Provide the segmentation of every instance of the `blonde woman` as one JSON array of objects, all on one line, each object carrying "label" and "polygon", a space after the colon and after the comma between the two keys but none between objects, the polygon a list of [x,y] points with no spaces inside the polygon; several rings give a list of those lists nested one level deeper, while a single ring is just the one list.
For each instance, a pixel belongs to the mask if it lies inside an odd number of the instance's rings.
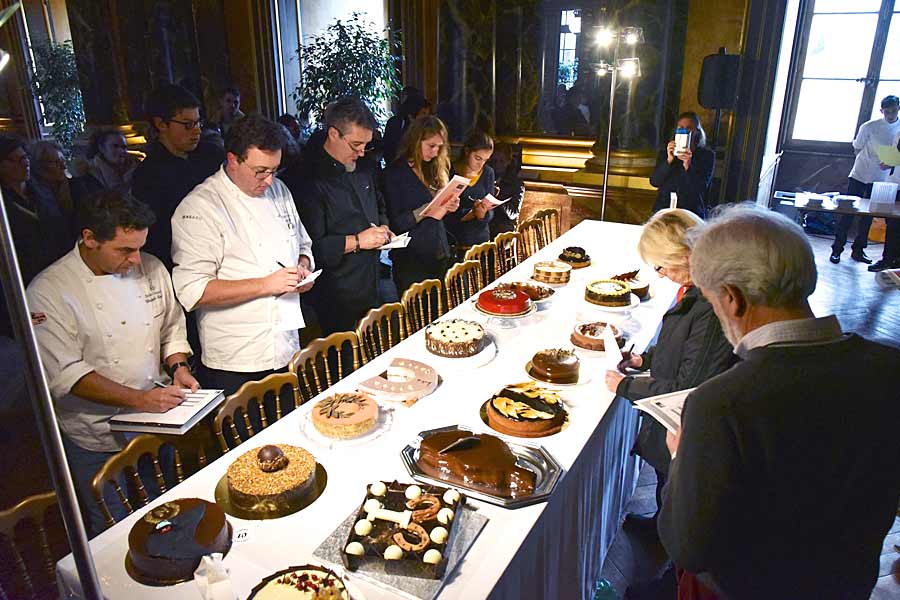
[{"label": "blonde woman", "polygon": [[[710,304],[693,284],[690,272],[690,249],[687,239],[690,231],[703,225],[703,221],[693,212],[683,209],[666,209],[655,214],[644,226],[637,248],[643,260],[652,266],[658,275],[681,285],[675,305],[664,315],[656,344],[641,354],[626,353],[618,371],[608,371],[605,377],[608,389],[632,402],[648,397],[694,387],[730,368],[735,359],[732,349]],[[644,418],[633,451],[646,460],[658,473],[657,502],[661,501],[661,491],[666,479],[671,458],[666,445],[666,429],[652,418]],[[655,529],[655,516],[650,518],[626,515],[626,525],[635,528]],[[650,377],[635,377],[624,373],[651,370]]]},{"label": "blonde woman", "polygon": [[413,121],[405,132],[397,157],[384,173],[384,196],[391,230],[397,234],[409,231],[411,239],[409,246],[391,251],[394,279],[400,295],[413,283],[430,278],[442,279],[452,260],[444,218],[459,208],[458,199],[423,216],[422,211],[431,201],[434,194],[446,185],[449,179],[450,168],[448,132],[443,122],[435,116],[424,116]]}]

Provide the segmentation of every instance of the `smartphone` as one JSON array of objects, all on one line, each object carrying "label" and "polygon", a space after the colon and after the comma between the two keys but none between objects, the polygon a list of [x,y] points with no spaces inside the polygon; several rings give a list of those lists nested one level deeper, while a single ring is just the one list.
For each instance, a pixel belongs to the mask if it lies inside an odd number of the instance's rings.
[{"label": "smartphone", "polygon": [[691,130],[684,128],[677,128],[675,131],[675,135],[674,139],[675,143],[674,155],[678,156],[691,147]]}]

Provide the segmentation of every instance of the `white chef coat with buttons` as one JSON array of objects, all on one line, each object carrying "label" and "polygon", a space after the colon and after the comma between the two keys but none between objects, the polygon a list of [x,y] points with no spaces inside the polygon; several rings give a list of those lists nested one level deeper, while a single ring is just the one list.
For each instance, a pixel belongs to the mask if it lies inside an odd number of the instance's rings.
[{"label": "white chef coat with buttons", "polygon": [[313,266],[312,242],[298,215],[292,196],[284,184],[277,178],[261,197],[252,197],[245,194],[230,180],[223,167],[194,189],[179,205],[172,217],[173,282],[177,297],[186,310],[196,312],[204,365],[210,368],[235,372],[253,372],[283,368],[299,349],[299,329],[304,326],[298,293],[286,294],[279,297],[264,297],[228,307],[198,307],[197,304],[211,280],[240,280],[265,277],[280,268],[279,263],[286,266],[296,266],[300,256],[307,256]]},{"label": "white chef coat with buttons", "polygon": [[77,247],[39,274],[27,288],[29,311],[45,313],[46,321],[34,327],[61,429],[70,440],[86,450],[105,452],[121,450],[124,437],[110,432],[108,420],[121,409],[85,399],[72,393],[72,387],[85,375],[94,372],[124,386],[142,390],[151,389],[154,380],[169,380],[162,369],[165,359],[175,353],[192,354],[187,340],[184,313],[175,298],[170,277],[162,262],[152,255],[141,253],[142,264],[125,274],[95,275],[83,260]]}]

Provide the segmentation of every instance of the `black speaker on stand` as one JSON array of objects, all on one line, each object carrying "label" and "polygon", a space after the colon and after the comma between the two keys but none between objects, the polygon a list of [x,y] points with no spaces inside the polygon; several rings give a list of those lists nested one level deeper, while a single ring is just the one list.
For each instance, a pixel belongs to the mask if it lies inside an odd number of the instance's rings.
[{"label": "black speaker on stand", "polygon": [[711,144],[713,148],[717,145],[720,129],[722,110],[733,110],[736,103],[737,80],[740,66],[740,55],[726,54],[726,48],[721,47],[717,54],[709,55],[704,58],[698,88],[698,101],[704,108],[716,110],[713,138]]}]

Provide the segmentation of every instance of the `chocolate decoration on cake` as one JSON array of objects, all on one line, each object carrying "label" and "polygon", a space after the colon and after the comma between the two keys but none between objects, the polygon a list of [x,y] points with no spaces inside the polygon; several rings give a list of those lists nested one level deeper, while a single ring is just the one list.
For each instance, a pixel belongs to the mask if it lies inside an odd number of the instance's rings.
[{"label": "chocolate decoration on cake", "polygon": [[576,325],[570,339],[574,345],[588,350],[599,351],[605,351],[605,343],[603,339],[603,335],[606,328],[610,327],[619,347],[623,347],[625,342],[625,337],[619,328],[614,325],[599,321],[598,322],[582,323]]},{"label": "chocolate decoration on cake", "polygon": [[257,459],[261,470],[268,473],[278,471],[285,468],[289,461],[286,455],[277,446],[271,445],[261,447],[257,454]]},{"label": "chocolate decoration on cake", "polygon": [[551,383],[570,384],[578,382],[579,376],[580,360],[572,350],[560,349],[548,349],[537,352],[532,358],[528,366],[528,373],[536,379]]},{"label": "chocolate decoration on cake", "polygon": [[[473,434],[469,431],[457,430],[436,433],[421,441],[417,463],[420,469],[429,476],[493,495],[516,498],[533,494],[536,481],[535,473],[516,464],[517,457],[500,438],[489,434]],[[442,454],[439,452],[459,440],[468,437],[477,437],[480,443],[472,447]]]},{"label": "chocolate decoration on cake", "polygon": [[532,278],[537,281],[549,284],[563,284],[569,282],[573,266],[571,264],[557,260],[543,261],[535,263]]},{"label": "chocolate decoration on cake", "polygon": [[227,481],[228,497],[232,504],[242,510],[257,513],[277,513],[293,509],[313,488],[315,481],[316,460],[311,454],[302,448],[280,443],[277,447],[284,455],[286,462],[281,469],[268,472],[262,469],[259,458],[260,449],[250,450],[238,457],[227,469]]},{"label": "chocolate decoration on cake", "polygon": [[648,296],[649,292],[650,283],[642,280],[638,278],[639,270],[635,270],[622,274],[613,276],[611,279],[625,282],[630,286],[632,292],[642,300]]},{"label": "chocolate decoration on cake", "polygon": [[520,291],[526,293],[532,302],[539,302],[549,298],[556,292],[551,288],[541,285],[524,282],[510,282],[497,284],[493,289],[498,290],[505,290]]},{"label": "chocolate decoration on cake", "polygon": [[554,391],[544,388],[533,382],[526,382],[507,386],[492,397],[488,403],[486,411],[489,425],[494,429],[502,433],[523,437],[540,437],[556,433],[562,429],[566,416],[561,397]]},{"label": "chocolate decoration on cake", "polygon": [[268,577],[254,587],[248,600],[266,600],[296,598],[300,600],[349,600],[349,595],[344,583],[333,571],[314,565],[301,565],[280,571]]},{"label": "chocolate decoration on cake", "polygon": [[359,392],[351,393],[338,393],[318,402],[315,406],[311,416],[314,427],[325,436],[338,439],[349,439],[367,433],[376,427],[379,409],[377,403],[367,394]]},{"label": "chocolate decoration on cake", "polygon": [[599,305],[612,307],[627,306],[631,303],[631,289],[629,285],[623,281],[612,279],[607,280],[598,280],[591,282],[586,286],[585,293],[585,298],[588,302]]},{"label": "chocolate decoration on cake", "polygon": [[560,260],[569,264],[574,268],[581,268],[589,266],[591,263],[591,258],[582,247],[566,247],[559,257]]},{"label": "chocolate decoration on cake", "polygon": [[425,329],[425,344],[428,351],[436,355],[449,358],[461,358],[474,356],[483,350],[489,342],[484,329],[479,323],[458,319],[446,319],[428,325]]}]

